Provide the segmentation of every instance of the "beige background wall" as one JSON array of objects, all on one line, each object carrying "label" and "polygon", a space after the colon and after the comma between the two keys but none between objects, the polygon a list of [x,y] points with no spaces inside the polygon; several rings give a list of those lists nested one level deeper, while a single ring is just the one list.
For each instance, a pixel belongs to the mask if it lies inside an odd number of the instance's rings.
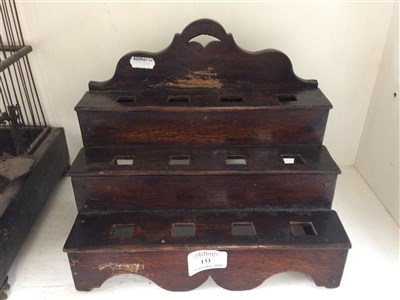
[{"label": "beige background wall", "polygon": [[127,52],[134,50],[159,51],[168,46],[176,32],[180,32],[191,21],[205,17],[214,19],[221,23],[229,33],[233,33],[236,42],[243,48],[254,51],[269,48],[276,48],[285,52],[292,60],[296,74],[301,77],[318,79],[320,87],[334,105],[329,118],[325,142],[336,161],[341,165],[353,165],[374,86],[393,9],[393,3],[195,3],[140,3],[18,2],[25,40],[33,46],[34,51],[30,56],[39,91],[50,123],[55,126],[62,126],[66,129],[71,158],[74,158],[81,145],[80,131],[73,108],[86,90],[89,80],[105,80],[111,77],[118,59]]},{"label": "beige background wall", "polygon": [[77,119],[73,108],[85,91],[90,80],[107,80],[112,76],[116,64],[121,56],[132,50],[159,51],[167,47],[175,33],[179,32],[192,21],[201,18],[211,18],[222,24],[228,32],[232,33],[238,45],[247,50],[255,51],[267,48],[275,48],[283,51],[291,58],[296,74],[302,78],[318,80],[320,87],[335,107],[330,114],[324,142],[339,165],[355,165],[361,174],[395,219],[399,223],[399,168],[398,149],[399,125],[398,118],[399,96],[394,99],[393,94],[398,88],[398,16],[392,17],[395,3],[166,3],[68,2],[17,2],[26,42],[32,45],[34,50],[30,57],[39,92],[50,124],[65,127],[71,160],[82,145]]},{"label": "beige background wall", "polygon": [[399,218],[399,119],[399,7],[398,2],[394,10],[378,74],[360,143],[358,152],[356,158],[355,165],[359,172],[367,182],[386,208],[391,214],[399,225]]}]

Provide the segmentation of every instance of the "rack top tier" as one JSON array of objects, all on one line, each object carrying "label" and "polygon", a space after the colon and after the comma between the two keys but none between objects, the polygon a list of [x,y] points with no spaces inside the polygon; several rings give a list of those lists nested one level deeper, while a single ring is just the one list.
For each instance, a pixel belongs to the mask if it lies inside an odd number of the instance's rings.
[{"label": "rack top tier", "polygon": [[[89,82],[89,90],[77,106],[76,111],[89,110],[94,107],[98,110],[118,109],[131,110],[142,109],[146,107],[158,107],[163,109],[180,108],[201,108],[205,109],[237,107],[241,109],[248,107],[293,108],[331,108],[331,104],[318,88],[317,80],[303,80],[295,75],[290,60],[284,53],[272,49],[256,52],[248,52],[237,46],[231,34],[227,34],[221,25],[211,20],[203,19],[189,24],[181,34],[176,34],[170,46],[160,53],[136,52],[128,53],[119,60],[114,75],[110,80],[103,82]],[[218,39],[211,42],[204,47],[200,44],[191,40],[200,35],[209,35]]]}]

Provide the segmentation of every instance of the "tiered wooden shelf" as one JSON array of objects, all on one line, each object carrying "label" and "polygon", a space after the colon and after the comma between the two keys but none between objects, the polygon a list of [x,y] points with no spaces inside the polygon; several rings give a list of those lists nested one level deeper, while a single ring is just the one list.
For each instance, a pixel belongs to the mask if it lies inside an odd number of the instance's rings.
[{"label": "tiered wooden shelf", "polygon": [[[294,74],[290,60],[281,52],[274,50],[251,53],[241,50],[219,24],[210,20],[199,20],[187,26],[181,34],[177,34],[168,49],[157,54],[133,52],[122,57],[112,79],[106,82],[90,82],[88,91],[76,107],[80,124],[84,146],[73,163],[70,172],[79,214],[64,248],[68,255],[76,288],[80,290],[90,290],[101,285],[108,278],[117,274],[130,273],[143,275],[167,290],[183,291],[196,288],[210,276],[222,287],[233,290],[242,290],[256,287],[272,274],[293,270],[310,275],[318,286],[338,287],[351,244],[337,215],[331,208],[339,169],[322,143],[331,104],[319,89],[315,80],[301,80]],[[226,256],[226,265],[214,265],[211,259],[201,272],[190,274],[191,262],[188,257],[196,251],[207,254],[214,250]],[[203,47],[191,39],[203,33],[220,39]]]}]

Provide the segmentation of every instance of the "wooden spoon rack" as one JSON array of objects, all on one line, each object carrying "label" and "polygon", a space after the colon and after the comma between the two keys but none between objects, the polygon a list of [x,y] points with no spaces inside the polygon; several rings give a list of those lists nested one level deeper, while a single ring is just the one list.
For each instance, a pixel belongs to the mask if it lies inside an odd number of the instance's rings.
[{"label": "wooden spoon rack", "polygon": [[[339,169],[322,143],[331,104],[318,88],[317,80],[301,80],[294,74],[289,57],[276,50],[269,50],[253,53],[241,50],[220,24],[204,18],[189,24],[181,34],[177,34],[168,48],[160,53],[132,52],[122,57],[118,63],[114,76],[107,82],[90,82],[88,91],[76,106],[84,145],[74,162],[70,171],[79,213],[64,249],[68,254],[75,285],[78,290],[92,290],[114,275],[129,273],[143,275],[167,290],[184,291],[196,288],[211,276],[218,285],[231,290],[253,289],[270,276],[283,271],[297,271],[310,275],[317,285],[331,288],[339,286],[348,252],[351,244],[337,215],[331,208]],[[204,47],[191,39],[203,34],[218,38]]]}]

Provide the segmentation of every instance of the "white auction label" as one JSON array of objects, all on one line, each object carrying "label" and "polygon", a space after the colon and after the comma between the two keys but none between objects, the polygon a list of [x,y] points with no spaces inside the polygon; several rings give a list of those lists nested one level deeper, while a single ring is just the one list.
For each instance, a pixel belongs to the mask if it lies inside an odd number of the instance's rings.
[{"label": "white auction label", "polygon": [[149,57],[132,56],[130,60],[130,65],[131,63],[132,68],[147,69],[153,69],[155,65],[155,62],[153,58]]},{"label": "white auction label", "polygon": [[227,252],[223,251],[211,250],[200,250],[193,252],[189,253],[187,258],[188,262],[188,271],[190,277],[202,271],[212,269],[227,268]]}]

